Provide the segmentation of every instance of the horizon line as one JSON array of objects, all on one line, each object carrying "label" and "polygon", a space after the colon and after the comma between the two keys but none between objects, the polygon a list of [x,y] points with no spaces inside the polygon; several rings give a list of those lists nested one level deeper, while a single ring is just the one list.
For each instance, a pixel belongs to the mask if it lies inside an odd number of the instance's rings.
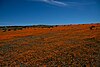
[{"label": "horizon line", "polygon": [[95,22],[97,23],[76,23],[64,24],[33,24],[21,25],[0,25],[1,26],[34,26],[37,25],[35,26],[42,25],[48,25],[52,26],[57,25],[73,25],[86,24],[100,24],[100,22]]}]

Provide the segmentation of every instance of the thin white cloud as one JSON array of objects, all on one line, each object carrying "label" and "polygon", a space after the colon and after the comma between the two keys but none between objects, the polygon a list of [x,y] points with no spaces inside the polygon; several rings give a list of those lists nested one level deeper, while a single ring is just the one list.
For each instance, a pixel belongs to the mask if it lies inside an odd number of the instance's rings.
[{"label": "thin white cloud", "polygon": [[62,6],[66,6],[67,4],[64,3],[59,1],[51,0],[46,0],[46,2],[50,3],[50,4]]},{"label": "thin white cloud", "polygon": [[64,6],[69,5],[63,2],[52,0],[31,0],[34,1],[38,1],[43,2],[54,5],[60,6]]},{"label": "thin white cloud", "polygon": [[84,3],[74,2],[63,2],[55,0],[29,0],[32,1],[37,1],[47,3],[52,5],[61,6],[68,6],[66,7],[70,6],[68,7],[75,6],[83,6],[88,5],[95,4],[95,2]]}]

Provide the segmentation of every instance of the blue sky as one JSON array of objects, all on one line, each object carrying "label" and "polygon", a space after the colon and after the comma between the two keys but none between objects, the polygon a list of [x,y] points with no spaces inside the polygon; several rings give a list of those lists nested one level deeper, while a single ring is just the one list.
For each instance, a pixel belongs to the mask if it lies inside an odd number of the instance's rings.
[{"label": "blue sky", "polygon": [[93,23],[100,22],[100,0],[0,0],[0,25],[30,25],[37,24],[35,25],[42,24],[50,25],[59,24],[74,24]]}]

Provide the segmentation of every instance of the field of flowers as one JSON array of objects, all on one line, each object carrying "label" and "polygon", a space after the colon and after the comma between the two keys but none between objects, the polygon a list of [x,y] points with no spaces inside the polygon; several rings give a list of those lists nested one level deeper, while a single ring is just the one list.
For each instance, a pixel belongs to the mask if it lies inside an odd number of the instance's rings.
[{"label": "field of flowers", "polygon": [[[100,67],[100,24],[80,24],[78,25],[61,25],[56,27],[50,28],[27,28],[20,30],[13,31],[8,31],[4,32],[0,30],[0,67]],[[91,29],[90,28],[91,26],[95,26],[95,28]]]}]

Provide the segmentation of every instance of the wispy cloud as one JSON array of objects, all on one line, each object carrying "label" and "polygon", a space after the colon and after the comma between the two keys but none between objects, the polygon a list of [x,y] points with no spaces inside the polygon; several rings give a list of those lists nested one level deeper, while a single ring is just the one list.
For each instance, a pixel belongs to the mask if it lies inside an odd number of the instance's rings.
[{"label": "wispy cloud", "polygon": [[34,1],[38,1],[43,2],[54,5],[59,6],[65,6],[69,5],[63,2],[52,0],[31,0]]},{"label": "wispy cloud", "polygon": [[74,2],[63,2],[55,0],[29,0],[31,1],[35,1],[47,3],[52,5],[61,6],[71,6],[69,7],[74,6],[83,6],[88,5],[95,4],[95,2],[84,3]]}]

